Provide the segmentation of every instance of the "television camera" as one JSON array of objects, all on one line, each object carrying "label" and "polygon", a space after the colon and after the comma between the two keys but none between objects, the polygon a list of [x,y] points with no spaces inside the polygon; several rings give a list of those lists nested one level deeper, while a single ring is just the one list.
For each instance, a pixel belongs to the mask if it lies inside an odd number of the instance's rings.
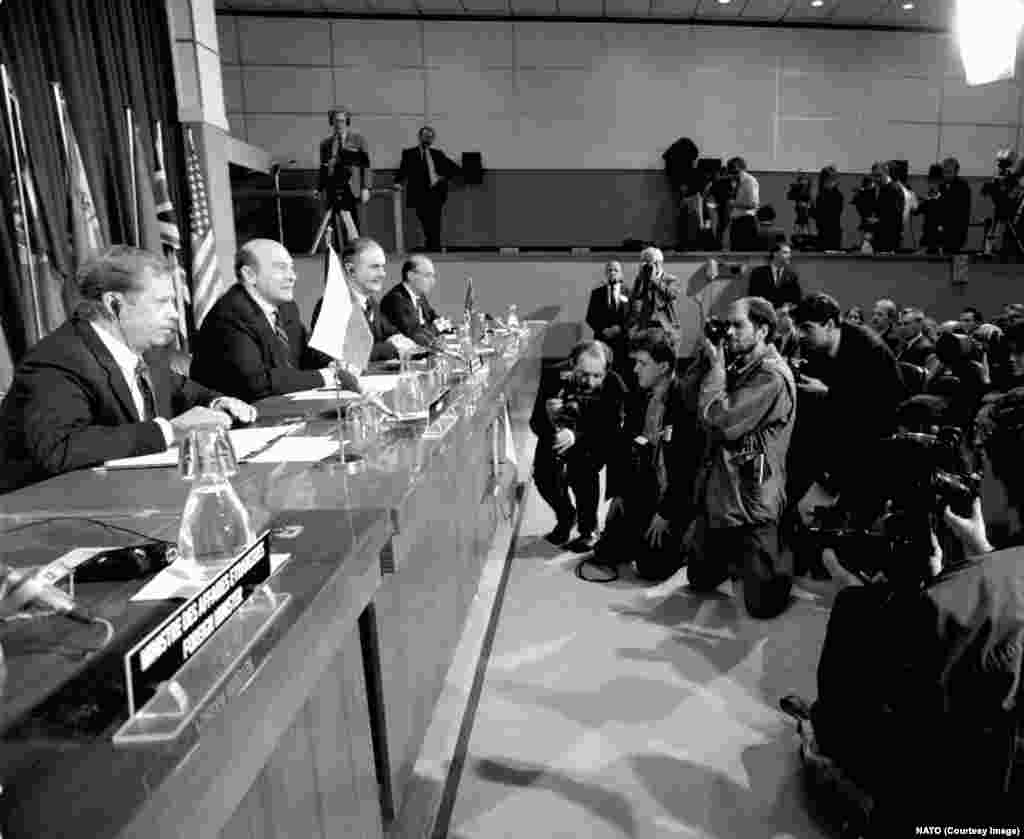
[{"label": "television camera", "polygon": [[795,215],[794,236],[809,236],[811,232],[810,223],[812,199],[812,186],[810,176],[804,172],[798,172],[796,178],[788,187],[786,199],[794,203]]},{"label": "television camera", "polygon": [[1014,151],[1007,149],[1000,149],[996,158],[996,175],[981,186],[981,195],[991,199],[993,206],[992,216],[985,221],[985,254],[992,255],[998,250],[1005,256],[1024,254],[1020,227],[1024,210],[1024,189],[1021,184],[1024,174],[1024,161],[1020,161]]}]

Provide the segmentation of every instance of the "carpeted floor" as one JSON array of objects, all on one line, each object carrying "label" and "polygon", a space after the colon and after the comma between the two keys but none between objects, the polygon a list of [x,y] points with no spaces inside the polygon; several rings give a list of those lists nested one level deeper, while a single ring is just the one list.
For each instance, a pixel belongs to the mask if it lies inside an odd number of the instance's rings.
[{"label": "carpeted floor", "polygon": [[654,589],[628,576],[608,585],[583,582],[573,574],[578,557],[550,546],[541,536],[554,525],[553,516],[531,486],[495,635],[460,774],[446,830],[451,839],[497,839],[503,837],[586,837],[590,838],[717,837],[724,839],[825,836],[824,831],[808,816],[797,773],[796,734],[791,722],[778,711],[778,698],[793,691],[813,699],[815,667],[827,620],[826,607],[815,595],[801,589],[786,614],[768,622],[749,620],[727,582],[719,594],[701,597],[684,591],[685,573]]}]

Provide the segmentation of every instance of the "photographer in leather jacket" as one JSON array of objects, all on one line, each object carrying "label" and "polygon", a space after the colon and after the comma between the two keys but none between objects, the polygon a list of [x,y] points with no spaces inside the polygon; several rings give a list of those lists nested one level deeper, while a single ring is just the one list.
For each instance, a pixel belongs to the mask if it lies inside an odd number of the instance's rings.
[{"label": "photographer in leather jacket", "polygon": [[[545,538],[553,544],[581,552],[590,551],[597,544],[597,518],[599,498],[599,473],[617,442],[621,425],[626,389],[618,375],[610,369],[612,354],[610,349],[600,341],[585,341],[572,348],[568,369],[556,370],[543,381],[536,400],[530,422],[531,429],[538,438],[533,469],[534,480],[539,493],[554,511],[557,518],[557,525]],[[569,541],[574,524],[578,526],[579,535],[574,541]]]}]

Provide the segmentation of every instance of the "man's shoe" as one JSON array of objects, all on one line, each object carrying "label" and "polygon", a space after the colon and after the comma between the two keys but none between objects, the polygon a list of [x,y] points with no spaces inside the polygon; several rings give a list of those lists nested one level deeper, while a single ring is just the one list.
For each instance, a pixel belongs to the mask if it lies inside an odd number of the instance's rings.
[{"label": "man's shoe", "polygon": [[544,536],[545,540],[554,545],[561,547],[565,545],[570,540],[572,529],[572,524],[566,525],[560,523],[551,531]]},{"label": "man's shoe", "polygon": [[592,533],[582,533],[578,535],[576,539],[572,540],[566,547],[570,550],[577,553],[586,553],[594,550],[599,540],[597,534]]}]

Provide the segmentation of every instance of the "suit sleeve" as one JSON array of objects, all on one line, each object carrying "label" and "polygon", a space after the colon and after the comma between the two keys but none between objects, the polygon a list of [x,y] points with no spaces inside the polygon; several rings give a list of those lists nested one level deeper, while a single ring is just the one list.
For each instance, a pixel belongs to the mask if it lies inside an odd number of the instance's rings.
[{"label": "suit sleeve", "polygon": [[365,138],[360,135],[360,179],[361,189],[372,190],[373,186],[373,172]]},{"label": "suit sleeve", "polygon": [[318,370],[301,370],[290,367],[266,367],[259,340],[245,324],[226,319],[217,319],[207,316],[200,332],[199,351],[192,367],[192,374],[202,383],[220,390],[226,394],[251,402],[268,396],[315,388],[323,385],[323,378]]},{"label": "suit sleeve", "polygon": [[603,329],[603,324],[598,314],[597,295],[592,291],[589,301],[585,321],[592,330],[596,338],[600,339]]},{"label": "suit sleeve", "polygon": [[320,162],[318,182],[318,190],[323,191],[328,187],[329,147],[325,141],[321,141],[319,148],[319,154]]},{"label": "suit sleeve", "polygon": [[444,177],[451,178],[461,175],[462,171],[461,167],[453,160],[447,156],[444,152],[440,152],[442,163],[440,175]]},{"label": "suit sleeve", "polygon": [[26,452],[37,468],[47,475],[54,475],[102,463],[107,460],[163,452],[166,448],[166,442],[159,424],[154,421],[109,425],[93,424],[94,413],[92,407],[95,396],[85,382],[69,371],[49,365],[29,365],[20,372],[20,386],[28,395],[23,417],[25,425],[22,431]]},{"label": "suit sleeve", "polygon": [[[431,346],[435,341],[435,335],[430,328],[420,322],[412,302],[405,297],[397,294],[387,294],[381,302],[381,311],[382,317],[387,318],[388,323],[399,332],[422,346]],[[425,317],[429,314],[429,304],[424,303]]]},{"label": "suit sleeve", "polygon": [[409,164],[409,156],[405,150],[403,150],[401,157],[400,165],[393,178],[393,182],[396,184],[403,184],[408,180],[409,176],[408,166]]}]

